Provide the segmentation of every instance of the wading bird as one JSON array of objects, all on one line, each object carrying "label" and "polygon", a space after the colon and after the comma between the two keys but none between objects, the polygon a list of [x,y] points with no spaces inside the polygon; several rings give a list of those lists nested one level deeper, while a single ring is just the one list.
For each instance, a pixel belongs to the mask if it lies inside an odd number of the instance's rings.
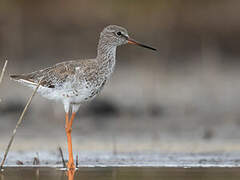
[{"label": "wading bird", "polygon": [[[116,55],[116,48],[121,45],[128,44],[133,44],[153,50],[157,50],[153,48],[140,43],[130,38],[126,29],[122,27],[114,25],[109,25],[101,31],[99,42],[97,48],[97,57],[92,59],[82,59],[71,61],[62,62],[50,67],[30,73],[18,75],[11,75],[11,78],[25,85],[35,88],[39,82],[41,83],[37,92],[45,98],[53,100],[59,100],[63,103],[66,115],[65,116],[66,121],[65,128],[67,137],[69,160],[67,166],[69,171],[75,169],[72,150],[72,142],[71,138],[72,124],[75,116],[81,104],[91,100],[98,95],[103,88],[105,84],[109,79],[115,67]],[[69,118],[70,113],[71,117]]]}]

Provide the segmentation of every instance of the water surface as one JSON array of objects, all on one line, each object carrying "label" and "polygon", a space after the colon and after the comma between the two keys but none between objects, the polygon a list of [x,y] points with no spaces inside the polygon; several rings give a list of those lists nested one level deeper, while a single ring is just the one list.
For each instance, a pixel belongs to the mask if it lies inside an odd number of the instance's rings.
[{"label": "water surface", "polygon": [[[236,180],[240,179],[240,168],[150,168],[140,167],[142,168],[127,167],[122,168],[80,168],[75,174],[75,180],[111,180],[193,180],[191,179],[200,180]],[[6,168],[4,172],[1,175],[1,180],[31,180],[35,179],[40,180],[42,179],[47,180],[63,180],[68,179],[64,171],[59,170],[54,168]]]}]

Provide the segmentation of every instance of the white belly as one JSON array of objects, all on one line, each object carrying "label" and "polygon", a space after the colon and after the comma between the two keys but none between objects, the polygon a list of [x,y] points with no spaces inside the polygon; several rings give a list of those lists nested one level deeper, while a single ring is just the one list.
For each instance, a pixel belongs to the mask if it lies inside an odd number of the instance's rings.
[{"label": "white belly", "polygon": [[88,100],[90,95],[91,95],[91,89],[86,88],[82,88],[77,90],[71,89],[54,89],[42,87],[40,87],[38,91],[39,94],[44,97],[51,100],[56,100],[67,101],[71,103],[74,103],[79,104],[83,103],[83,102]]},{"label": "white belly", "polygon": [[[92,99],[101,91],[102,87],[99,87],[86,83],[86,81],[79,82],[77,81],[70,81],[72,82],[67,82],[58,87],[51,88],[40,86],[37,92],[42,96],[45,98],[52,100],[67,102],[74,104],[80,104],[84,102],[88,101]],[[36,84],[33,84],[27,83],[21,80],[21,82],[30,87],[34,89],[36,88]]]}]

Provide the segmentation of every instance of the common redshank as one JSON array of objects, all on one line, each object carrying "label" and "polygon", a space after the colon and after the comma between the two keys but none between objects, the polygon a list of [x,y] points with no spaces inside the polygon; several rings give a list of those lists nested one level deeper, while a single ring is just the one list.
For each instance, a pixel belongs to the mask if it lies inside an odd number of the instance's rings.
[{"label": "common redshank", "polygon": [[[116,59],[116,47],[125,44],[133,44],[153,50],[157,50],[156,49],[138,42],[130,38],[126,29],[116,25],[110,25],[105,27],[101,33],[97,49],[97,57],[92,59],[82,59],[71,61],[62,62],[50,67],[30,73],[18,75],[11,75],[11,78],[25,85],[35,88],[40,81],[40,86],[37,92],[44,97],[48,99],[61,101],[63,103],[65,111],[65,129],[67,137],[69,160],[67,166],[69,170],[75,169],[75,166],[73,158],[71,133],[72,131],[72,124],[75,116],[81,104],[82,104],[91,100],[99,94],[105,84],[109,79],[114,69]],[[72,117],[69,119],[69,114]]]}]

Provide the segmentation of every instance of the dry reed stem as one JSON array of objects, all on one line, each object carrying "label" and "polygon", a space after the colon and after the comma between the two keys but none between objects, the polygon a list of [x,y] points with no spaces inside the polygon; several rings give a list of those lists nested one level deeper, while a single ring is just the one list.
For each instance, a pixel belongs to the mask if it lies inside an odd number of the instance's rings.
[{"label": "dry reed stem", "polygon": [[[8,61],[6,60],[3,67],[0,77],[0,85],[2,83],[3,77],[6,70],[7,65]],[[1,98],[0,101],[1,103]]]},{"label": "dry reed stem", "polygon": [[1,73],[0,79],[0,83],[1,85],[2,81],[7,65],[8,61],[6,60]]},{"label": "dry reed stem", "polygon": [[66,165],[63,154],[61,147],[57,148],[59,149],[60,155],[62,160],[63,168],[66,168]]},{"label": "dry reed stem", "polygon": [[1,172],[3,168],[3,166],[5,161],[10,148],[15,136],[17,128],[18,128],[22,121],[25,113],[29,106],[31,102],[39,87],[41,82],[41,80],[40,80],[37,86],[32,94],[29,99],[18,121],[17,122],[15,129],[13,131],[11,138],[5,151],[3,160],[2,161],[0,167]]},{"label": "dry reed stem", "polygon": [[76,156],[76,168],[78,168],[78,153]]}]

